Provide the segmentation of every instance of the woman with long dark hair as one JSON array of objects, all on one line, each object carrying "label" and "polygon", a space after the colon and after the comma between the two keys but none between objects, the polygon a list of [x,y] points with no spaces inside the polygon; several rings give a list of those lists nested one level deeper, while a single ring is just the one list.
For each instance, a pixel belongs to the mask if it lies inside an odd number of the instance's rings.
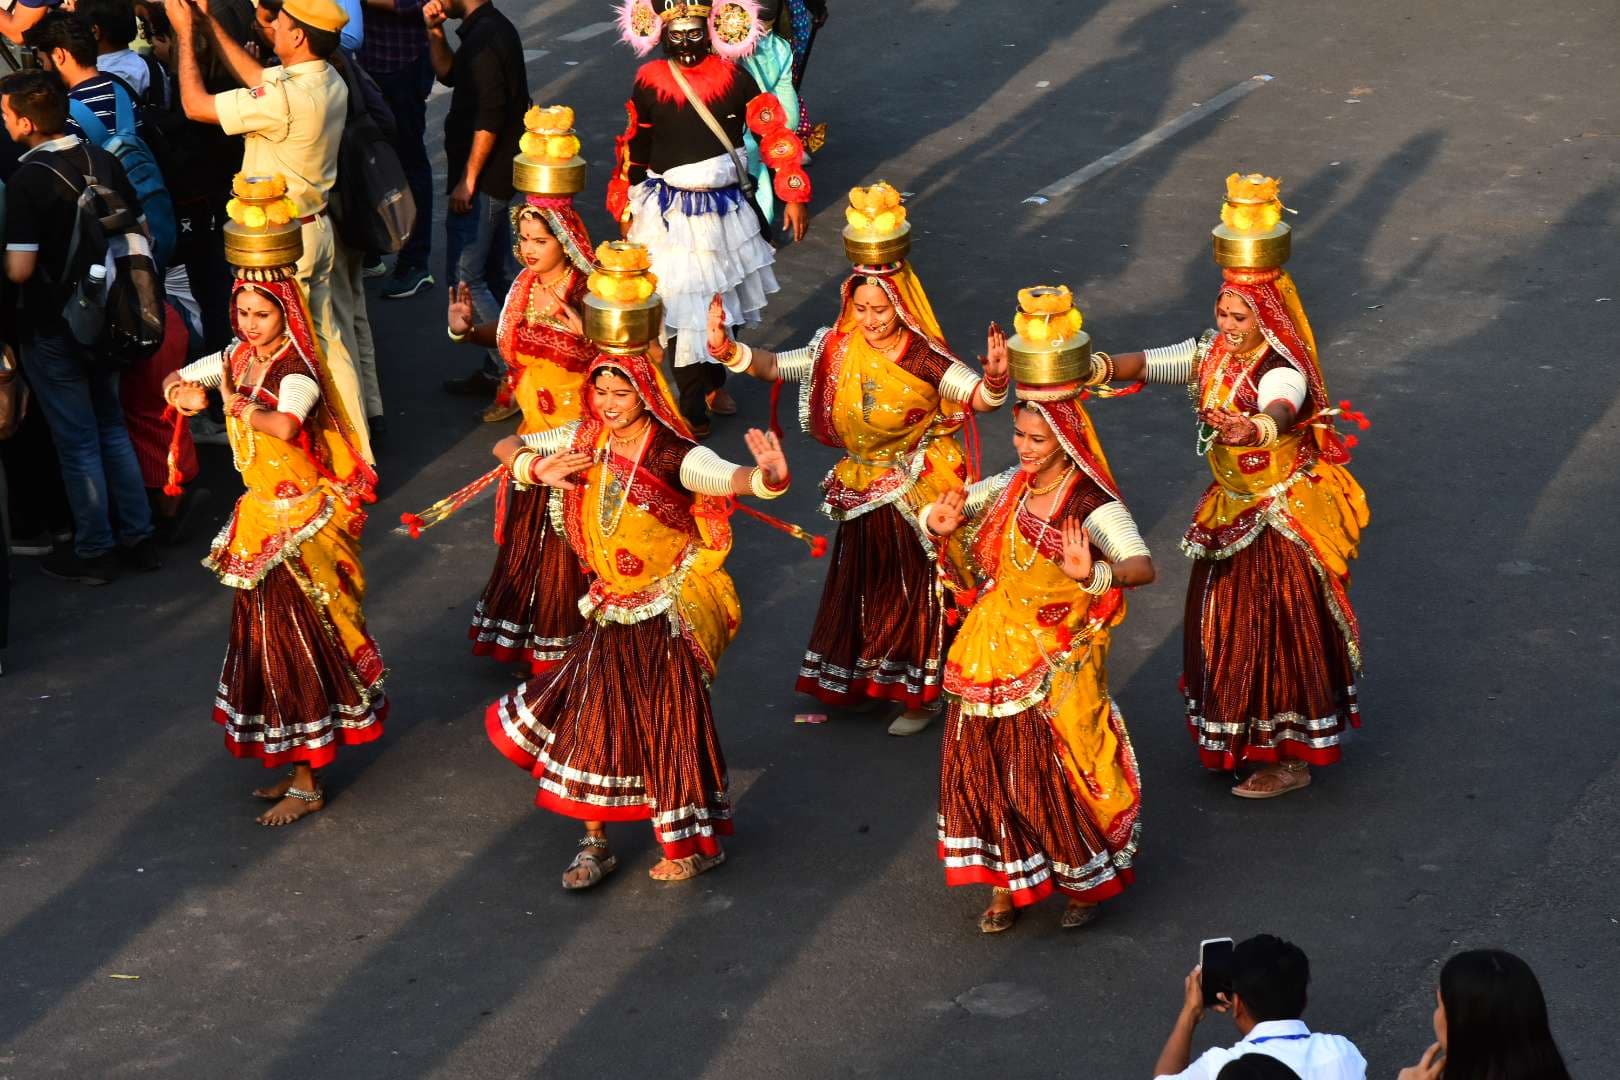
[{"label": "woman with long dark hair", "polygon": [[1551,1033],[1545,999],[1535,975],[1523,959],[1500,949],[1467,950],[1451,958],[1441,970],[1433,1022],[1436,1039],[1417,1064],[1401,1071],[1398,1080],[1567,1080],[1571,1078]]}]

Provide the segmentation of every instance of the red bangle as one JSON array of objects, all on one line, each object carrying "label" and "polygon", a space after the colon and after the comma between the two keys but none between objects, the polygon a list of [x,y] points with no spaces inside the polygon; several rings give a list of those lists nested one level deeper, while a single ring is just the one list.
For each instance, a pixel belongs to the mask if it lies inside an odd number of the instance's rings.
[{"label": "red bangle", "polygon": [[779,486],[771,484],[767,476],[762,469],[761,476],[761,481],[766,490],[773,492],[786,492],[791,486],[791,474],[784,475],[783,482]]}]

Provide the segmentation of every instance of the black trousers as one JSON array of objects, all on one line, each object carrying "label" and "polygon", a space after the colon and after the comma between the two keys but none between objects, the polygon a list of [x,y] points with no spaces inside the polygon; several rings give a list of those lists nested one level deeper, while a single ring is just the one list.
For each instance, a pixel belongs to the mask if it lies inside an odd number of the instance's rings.
[{"label": "black trousers", "polygon": [[[689,424],[697,428],[707,425],[709,416],[705,399],[707,395],[723,386],[728,369],[717,363],[701,363],[673,369],[680,410]],[[673,358],[676,352],[676,340],[672,339],[665,353]]]}]

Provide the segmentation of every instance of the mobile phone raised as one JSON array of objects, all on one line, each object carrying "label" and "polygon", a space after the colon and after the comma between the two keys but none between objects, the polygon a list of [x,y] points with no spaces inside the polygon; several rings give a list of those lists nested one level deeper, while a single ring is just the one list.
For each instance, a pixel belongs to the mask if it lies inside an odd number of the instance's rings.
[{"label": "mobile phone raised", "polygon": [[1231,937],[1204,939],[1200,944],[1199,959],[1203,1000],[1206,1007],[1218,1004],[1220,995],[1232,993],[1232,963],[1234,943]]}]

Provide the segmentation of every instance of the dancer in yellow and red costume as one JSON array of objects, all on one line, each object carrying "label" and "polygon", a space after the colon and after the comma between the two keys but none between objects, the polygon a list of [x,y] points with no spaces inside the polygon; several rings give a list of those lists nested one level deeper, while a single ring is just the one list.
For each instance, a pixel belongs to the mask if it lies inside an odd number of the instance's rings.
[{"label": "dancer in yellow and red costume", "polygon": [[568,890],[593,886],[618,865],[604,833],[609,821],[650,821],[664,857],[649,871],[655,880],[688,880],[725,860],[720,838],[732,832],[726,769],[710,705],[709,684],[741,621],[737,593],[723,565],[731,547],[730,502],[737,495],[777,498],[790,484],[786,461],[775,437],[755,430],[747,434],[756,467],[737,467],[696,444],[658,369],[656,334],[661,305],[655,293],[641,302],[604,300],[601,294],[635,287],[646,252],[621,244],[615,274],[601,274],[585,304],[586,331],[601,351],[592,361],[583,419],[550,431],[505,439],[495,450],[519,484],[549,486],[562,494],[562,518],[570,545],[592,574],[589,590],[578,601],[587,626],[557,664],[488,707],[485,728],[498,749],[537,780],[537,805],[584,822],[585,835],[562,880]]},{"label": "dancer in yellow and red costume", "polygon": [[[708,351],[732,370],[774,382],[799,384],[799,420],[805,433],[845,454],[823,481],[823,513],[839,524],[818,612],[797,681],[798,689],[836,707],[879,701],[897,702],[905,710],[890,724],[890,734],[912,735],[928,725],[939,702],[947,604],[937,578],[934,546],[920,534],[916,510],[970,479],[968,458],[957,438],[973,411],[992,411],[1006,399],[1008,378],[1004,360],[987,359],[983,377],[956,357],[945,342],[921,283],[908,262],[910,227],[895,189],[882,183],[852,191],[844,245],[855,269],[843,285],[838,322],[817,332],[807,347],[776,353],[730,341],[718,303],[711,309]],[[958,544],[943,556],[958,581],[966,571]]]},{"label": "dancer in yellow and red costume", "polygon": [[[581,419],[585,379],[596,350],[585,337],[580,307],[593,266],[589,236],[572,199],[584,186],[586,169],[573,128],[574,111],[564,106],[528,109],[521,152],[513,161],[514,186],[526,196],[511,212],[520,269],[496,322],[474,326],[471,299],[464,284],[452,289],[448,318],[450,339],[498,349],[507,366],[507,391],[521,409],[520,434],[548,432]],[[583,570],[554,521],[558,497],[543,487],[513,492],[502,513],[498,554],[468,631],[475,653],[528,664],[536,672],[557,661],[584,626],[576,601],[588,585]]]},{"label": "dancer in yellow and red costume", "polygon": [[1348,594],[1351,563],[1370,515],[1363,490],[1345,466],[1356,437],[1337,433],[1339,418],[1367,426],[1366,418],[1328,396],[1312,331],[1285,263],[1291,242],[1275,179],[1232,175],[1213,249],[1224,279],[1215,304],[1216,329],[1180,344],[1112,357],[1098,377],[1186,386],[1198,417],[1197,453],[1205,457],[1214,476],[1183,539],[1182,550],[1195,560],[1186,605],[1183,680],[1187,721],[1205,767],[1225,771],[1257,766],[1232,792],[1246,798],[1272,798],[1309,785],[1309,766],[1337,762],[1346,728],[1360,726],[1355,683],[1361,668],[1360,634]]},{"label": "dancer in yellow and red costume", "polygon": [[1060,925],[1071,929],[1092,922],[1099,903],[1131,884],[1139,837],[1140,787],[1137,765],[1122,715],[1109,693],[1106,667],[1112,633],[1127,613],[1122,588],[1147,584],[1155,577],[1151,558],[1119,491],[1081,400],[1091,349],[1066,287],[1040,287],[1020,293],[1019,334],[991,351],[1010,356],[1017,397],[1014,442],[1020,464],[999,475],[947,493],[918,513],[919,523],[942,543],[963,529],[976,595],[946,658],[944,681],[950,702],[943,745],[938,825],[939,852],[949,885],[992,885],[992,902],[978,919],[982,933],[1008,930],[1017,911],[1059,891],[1069,900]]},{"label": "dancer in yellow and red costume", "polygon": [[247,488],[203,563],[236,592],[230,635],[213,715],[225,730],[226,746],[234,756],[259,758],[267,767],[294,766],[287,777],[252,794],[274,804],[257,819],[264,825],[284,825],[325,806],[315,772],[334,760],[337,748],[380,738],[386,706],[383,663],[362,611],[365,586],[358,545],[377,478],[362,456],[353,418],[347,415],[315,340],[304,294],[293,275],[303,243],[281,178],[238,178],[225,231],[225,253],[238,272],[232,292],[232,319],[239,343],[174,372],[164,381],[165,398],[182,416],[204,409],[209,388],[223,396],[233,460]]}]

